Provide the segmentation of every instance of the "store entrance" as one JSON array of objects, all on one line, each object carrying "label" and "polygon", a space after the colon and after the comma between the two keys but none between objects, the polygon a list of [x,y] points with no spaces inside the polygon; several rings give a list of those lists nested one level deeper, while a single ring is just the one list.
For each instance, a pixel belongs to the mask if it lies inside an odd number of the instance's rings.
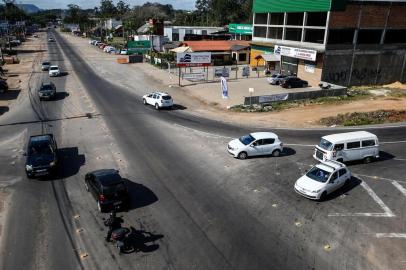
[{"label": "store entrance", "polygon": [[299,59],[290,57],[284,56],[281,57],[282,67],[282,73],[288,75],[297,75],[298,69],[298,60]]}]

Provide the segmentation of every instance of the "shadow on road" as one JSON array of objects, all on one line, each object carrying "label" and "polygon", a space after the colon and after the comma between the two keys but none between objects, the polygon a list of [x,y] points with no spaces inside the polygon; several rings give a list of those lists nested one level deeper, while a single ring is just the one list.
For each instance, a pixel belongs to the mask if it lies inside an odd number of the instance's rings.
[{"label": "shadow on road", "polygon": [[188,108],[184,106],[179,104],[173,104],[172,109],[173,110],[185,110]]},{"label": "shadow on road", "polygon": [[158,197],[154,194],[155,193],[145,186],[141,184],[135,183],[129,180],[124,178],[125,183],[128,189],[131,199],[131,204],[128,210],[136,209],[142,207],[147,206],[154,203],[154,202],[158,201]]},{"label": "shadow on road", "polygon": [[18,54],[31,53],[35,53],[46,52],[46,50],[42,50],[28,49],[15,49],[17,50],[13,50]]},{"label": "shadow on road", "polygon": [[61,77],[69,75],[69,73],[65,71],[66,72],[60,72],[59,78],[60,77]]},{"label": "shadow on road", "polygon": [[59,160],[58,164],[58,171],[56,175],[53,179],[62,179],[75,175],[79,172],[80,167],[84,165],[85,163],[85,155],[81,154],[80,155],[77,147],[70,147],[68,148],[62,148],[58,149],[58,156]]},{"label": "shadow on road", "polygon": [[68,92],[56,92],[54,99],[56,101],[62,100],[70,95],[69,94]]},{"label": "shadow on road", "polygon": [[379,154],[380,157],[379,157],[378,161],[382,161],[391,160],[395,158],[395,156],[389,153],[384,151],[380,151]]},{"label": "shadow on road", "polygon": [[0,106],[0,115],[1,115],[9,111],[9,107],[7,106]]},{"label": "shadow on road", "polygon": [[128,244],[135,248],[132,252],[137,252],[149,253],[155,251],[159,248],[159,244],[157,244],[154,242],[164,237],[163,235],[159,234],[153,234],[153,233],[142,230],[138,230],[133,227],[130,227],[130,233],[127,237]]},{"label": "shadow on road", "polygon": [[0,94],[0,100],[12,100],[17,99],[18,96],[21,91],[20,89],[15,89],[17,90],[10,90],[3,92],[5,93]]},{"label": "shadow on road", "polygon": [[327,201],[332,200],[342,195],[349,195],[348,192],[349,192],[353,189],[358,186],[362,183],[362,181],[356,177],[352,176],[350,180],[348,180],[346,184],[341,188],[328,195],[327,196],[324,201]]}]

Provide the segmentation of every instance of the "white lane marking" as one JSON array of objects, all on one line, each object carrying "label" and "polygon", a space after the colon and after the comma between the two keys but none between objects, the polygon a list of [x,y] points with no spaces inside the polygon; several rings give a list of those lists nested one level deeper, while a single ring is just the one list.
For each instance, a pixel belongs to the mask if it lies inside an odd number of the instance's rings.
[{"label": "white lane marking", "polygon": [[356,216],[361,217],[359,216],[372,217],[394,217],[396,216],[376,194],[364,181],[363,182],[362,180],[361,185],[374,200],[384,211],[384,213],[332,213],[327,215],[330,216]]},{"label": "white lane marking", "polygon": [[389,142],[378,142],[381,144],[391,144],[402,143],[406,143],[406,141],[391,141]]},{"label": "white lane marking", "polygon": [[199,133],[212,137],[224,138],[228,139],[232,139],[232,137],[224,136],[220,135],[207,132],[195,129],[181,125],[177,124],[174,124],[174,126],[175,126],[189,130],[193,132]]},{"label": "white lane marking", "polygon": [[406,159],[398,158],[393,158],[393,160],[402,161],[406,161]]},{"label": "white lane marking", "polygon": [[354,176],[360,176],[369,178],[377,180],[375,179],[379,179],[392,182],[394,181],[402,183],[405,183],[406,185],[406,181],[398,180],[382,177],[374,176],[360,174],[356,173],[358,174],[354,174]]},{"label": "white lane marking", "polygon": [[405,197],[406,195],[406,189],[396,181],[392,181],[392,183]]},{"label": "white lane marking", "polygon": [[374,235],[378,238],[406,238],[406,233],[377,233]]},{"label": "white lane marking", "polygon": [[313,144],[310,145],[306,144],[291,144],[287,143],[289,144],[284,143],[285,146],[295,146],[310,147],[315,147],[315,145]]}]

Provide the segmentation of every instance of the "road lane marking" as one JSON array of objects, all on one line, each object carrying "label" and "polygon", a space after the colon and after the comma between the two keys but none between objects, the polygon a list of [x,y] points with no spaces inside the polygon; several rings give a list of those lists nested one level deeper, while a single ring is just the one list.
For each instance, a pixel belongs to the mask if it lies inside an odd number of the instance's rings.
[{"label": "road lane marking", "polygon": [[396,181],[392,181],[392,183],[405,197],[406,195],[406,189]]},{"label": "road lane marking", "polygon": [[378,142],[381,144],[391,144],[402,143],[406,143],[406,141],[390,141],[388,142]]},{"label": "road lane marking", "polygon": [[374,235],[378,238],[406,238],[406,233],[377,233]]},{"label": "road lane marking", "polygon": [[207,132],[195,129],[178,124],[174,124],[174,126],[175,126],[189,130],[193,132],[199,133],[212,137],[224,138],[228,139],[232,139],[232,137],[224,136],[220,135]]},{"label": "road lane marking", "polygon": [[402,183],[405,183],[406,185],[406,181],[398,180],[382,177],[374,176],[359,174],[358,173],[353,175],[358,176],[360,176],[369,178],[374,179],[379,179],[392,182],[394,181]]},{"label": "road lane marking", "polygon": [[327,215],[331,217],[337,216],[341,216],[368,217],[394,217],[396,216],[389,208],[376,194],[363,180],[360,185],[361,185],[374,200],[384,211],[384,213],[332,213]]}]

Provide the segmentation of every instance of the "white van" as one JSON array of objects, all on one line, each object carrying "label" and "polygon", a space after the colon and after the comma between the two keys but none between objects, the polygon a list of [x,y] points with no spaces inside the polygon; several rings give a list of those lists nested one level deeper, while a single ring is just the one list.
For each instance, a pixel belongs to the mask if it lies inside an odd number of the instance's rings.
[{"label": "white van", "polygon": [[357,160],[364,160],[365,163],[369,163],[374,159],[379,157],[379,142],[377,136],[369,132],[363,131],[358,131],[356,132],[351,132],[328,135],[321,138],[320,144],[315,146],[315,151],[313,157],[319,161],[332,160],[343,162]]}]

